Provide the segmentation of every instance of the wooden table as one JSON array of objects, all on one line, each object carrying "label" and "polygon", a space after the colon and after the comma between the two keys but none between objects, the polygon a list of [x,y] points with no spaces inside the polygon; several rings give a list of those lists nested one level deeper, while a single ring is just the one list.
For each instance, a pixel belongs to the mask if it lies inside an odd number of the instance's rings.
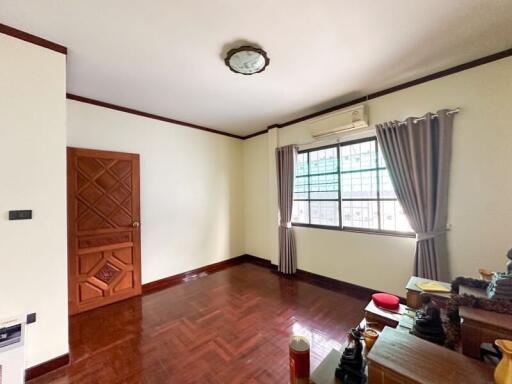
[{"label": "wooden table", "polygon": [[[407,294],[406,298],[407,306],[414,309],[417,309],[421,307],[420,299],[420,295],[423,291],[418,287],[417,287],[416,283],[421,282],[432,282],[433,280],[426,279],[412,276],[409,280],[406,286]],[[432,297],[435,302],[441,307],[446,307],[447,302],[450,298],[451,294],[450,292],[446,293],[434,292],[428,292]],[[451,291],[451,284],[442,282],[438,282],[444,286]]]},{"label": "wooden table", "polygon": [[[503,338],[508,339],[512,339],[512,315],[505,314],[469,307],[461,306],[459,309],[459,315],[461,319],[461,336],[462,352],[466,355],[480,360],[480,345],[483,343],[493,343],[497,339]],[[460,294],[467,294],[479,297],[487,297],[485,290],[460,286]]]},{"label": "wooden table", "polygon": [[[494,368],[458,353],[425,341],[416,337],[389,327],[386,327],[368,355],[368,384],[377,384],[398,383],[402,384],[411,383],[433,384],[460,383],[468,384],[475,383],[493,383],[493,376]],[[311,376],[311,382],[315,384],[343,384],[341,380],[337,379],[334,374],[335,370],[339,363],[342,353],[334,348],[314,371]]]},{"label": "wooden table", "polygon": [[[397,327],[402,315],[400,313],[396,313],[379,308],[371,300],[365,308],[365,316],[359,324],[360,328],[370,327],[380,332],[387,326]],[[310,377],[312,384],[343,384],[342,381],[335,377],[335,371],[340,361],[343,352],[333,349],[324,359],[320,364],[313,372]],[[363,340],[363,356],[366,361],[367,350]],[[403,305],[400,305],[400,312],[405,312],[407,308]],[[343,345],[342,350],[346,347]]]},{"label": "wooden table", "polygon": [[481,362],[445,348],[392,328],[386,327],[368,355],[368,384],[435,384],[458,383],[471,384],[494,383],[493,376],[494,368]]},{"label": "wooden table", "polygon": [[[325,357],[317,368],[313,372],[310,377],[311,383],[314,384],[343,384],[342,381],[335,377],[335,371],[340,361],[343,352],[335,349],[332,349],[329,354]],[[371,328],[378,330],[380,332],[385,326],[381,324],[372,324]],[[363,318],[361,322],[359,323],[359,327],[366,328],[367,324],[367,319]],[[363,340],[363,358],[366,359],[367,351],[366,345],[365,345]],[[343,345],[342,350],[346,347]]]},{"label": "wooden table", "polygon": [[403,314],[406,312],[406,307],[400,303],[399,308],[396,312],[383,309],[375,305],[372,299],[365,308],[365,321],[369,323],[375,323],[380,324],[381,328],[384,328],[384,326],[389,326],[395,328],[397,327]]}]

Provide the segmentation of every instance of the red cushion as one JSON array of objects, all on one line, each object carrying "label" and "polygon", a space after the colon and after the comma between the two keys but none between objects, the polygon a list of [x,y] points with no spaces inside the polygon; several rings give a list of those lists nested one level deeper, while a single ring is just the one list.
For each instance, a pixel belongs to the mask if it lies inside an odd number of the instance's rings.
[{"label": "red cushion", "polygon": [[372,295],[372,299],[375,305],[382,308],[390,310],[397,310],[399,307],[399,303],[400,301],[398,297],[390,294],[384,293],[377,293]]}]

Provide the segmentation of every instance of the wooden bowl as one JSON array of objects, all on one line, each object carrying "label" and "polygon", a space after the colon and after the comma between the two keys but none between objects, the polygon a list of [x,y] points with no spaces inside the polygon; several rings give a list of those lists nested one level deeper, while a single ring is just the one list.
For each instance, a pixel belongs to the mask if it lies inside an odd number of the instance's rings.
[{"label": "wooden bowl", "polygon": [[485,281],[490,281],[492,280],[493,272],[489,270],[481,268],[480,267],[479,272],[481,276],[481,279]]}]

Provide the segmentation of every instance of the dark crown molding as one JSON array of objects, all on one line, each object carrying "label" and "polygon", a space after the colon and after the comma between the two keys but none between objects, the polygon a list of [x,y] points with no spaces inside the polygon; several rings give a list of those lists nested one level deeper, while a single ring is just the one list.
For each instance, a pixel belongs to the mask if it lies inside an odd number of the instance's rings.
[{"label": "dark crown molding", "polygon": [[0,23],[0,33],[5,34],[36,45],[47,48],[54,51],[67,55],[67,49],[66,47],[42,38],[14,28]]},{"label": "dark crown molding", "polygon": [[258,131],[256,132],[243,137],[244,140],[250,139],[250,138],[261,135],[267,133],[270,128],[271,130],[271,127],[268,128],[260,131]]},{"label": "dark crown molding", "polygon": [[512,56],[512,48],[493,54],[462,64],[398,85],[352,100],[294,119],[283,123],[271,124],[267,129],[245,136],[244,139],[248,139],[266,133],[271,129],[276,128],[282,128],[288,126],[328,113],[370,100],[430,81],[470,69],[482,65]]},{"label": "dark crown molding", "polygon": [[208,132],[222,135],[238,139],[244,139],[244,137],[210,128],[174,119],[137,110],[113,104],[85,97],[67,93],[66,96],[68,99],[90,104],[127,113],[136,115],[148,118],[162,121]]}]

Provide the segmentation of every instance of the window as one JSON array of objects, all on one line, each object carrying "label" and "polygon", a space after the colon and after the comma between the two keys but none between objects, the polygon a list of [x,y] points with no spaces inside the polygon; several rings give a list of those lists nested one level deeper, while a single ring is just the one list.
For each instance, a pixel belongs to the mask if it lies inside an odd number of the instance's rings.
[{"label": "window", "polygon": [[384,160],[380,154],[376,138],[346,142],[336,145],[299,152],[296,171],[292,222],[296,224],[386,232],[412,232],[394,192]]}]

